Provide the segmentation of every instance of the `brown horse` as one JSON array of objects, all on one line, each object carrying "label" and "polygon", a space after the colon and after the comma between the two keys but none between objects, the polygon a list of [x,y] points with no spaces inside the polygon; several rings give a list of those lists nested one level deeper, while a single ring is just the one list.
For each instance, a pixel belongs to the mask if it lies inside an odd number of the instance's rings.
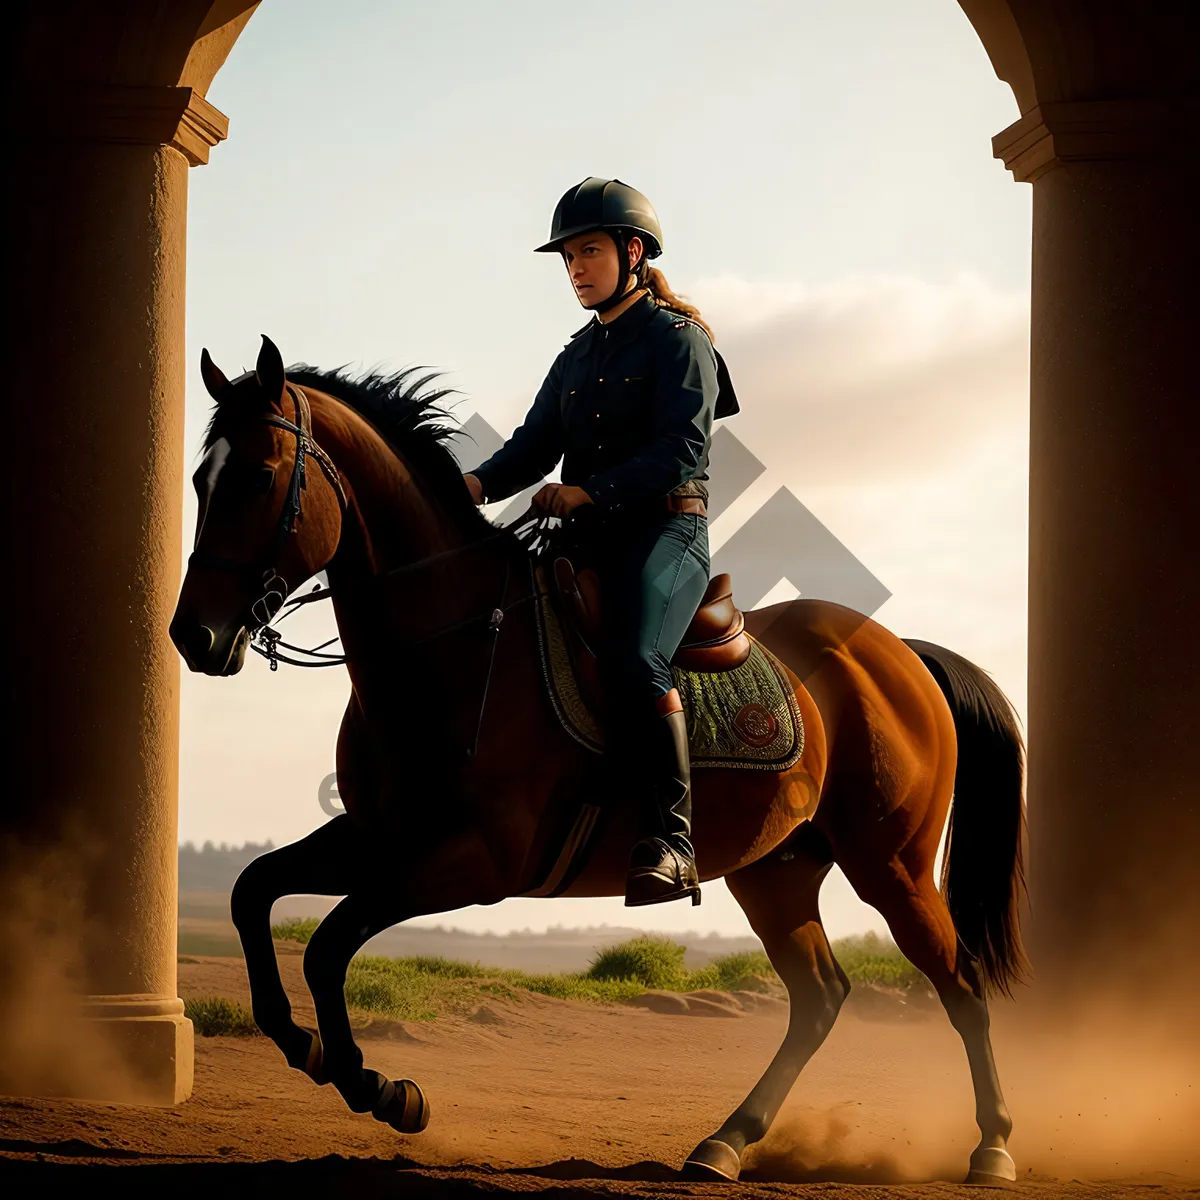
[{"label": "brown horse", "polygon": [[[301,367],[285,371],[279,352],[265,337],[256,371],[231,382],[203,354],[203,379],[216,404],[196,481],[201,503],[194,551],[170,632],[189,668],[212,675],[237,674],[254,631],[270,619],[289,592],[321,569],[327,572],[352,688],[337,743],[338,783],[348,813],[246,867],[232,893],[232,915],[243,942],[256,1022],[294,1066],[337,1088],[349,1105],[408,1133],[425,1128],[429,1109],[419,1086],[365,1069],[349,1025],[343,990],[349,960],[372,935],[407,918],[493,903],[534,888],[560,819],[589,770],[591,755],[558,724],[541,675],[528,548],[510,531],[496,528],[474,507],[444,440],[452,431],[426,376],[350,377]],[[808,734],[802,759],[787,773],[719,769],[695,773],[696,852],[703,880],[724,877],[790,993],[790,1023],[777,1055],[741,1105],[687,1157],[686,1172],[735,1180],[745,1146],[763,1138],[800,1071],[827,1035],[850,987],[823,930],[817,899],[822,881],[837,862],[859,895],[881,912],[903,953],[931,980],[967,1050],[982,1140],[971,1157],[969,1179],[1015,1178],[1006,1144],[1011,1128],[991,1052],[986,990],[1006,991],[1023,967],[1017,924],[1023,833],[1023,747],[1011,706],[986,674],[949,650],[902,640],[858,613],[829,602],[800,600],[747,614],[748,630],[788,665]],[[274,900],[296,893],[344,896],[312,936],[303,964],[316,1006],[319,1034],[295,1025],[276,964],[269,923]],[[566,895],[621,895],[635,817],[615,802],[594,852]],[[932,869],[953,793],[956,798],[941,892]]]}]

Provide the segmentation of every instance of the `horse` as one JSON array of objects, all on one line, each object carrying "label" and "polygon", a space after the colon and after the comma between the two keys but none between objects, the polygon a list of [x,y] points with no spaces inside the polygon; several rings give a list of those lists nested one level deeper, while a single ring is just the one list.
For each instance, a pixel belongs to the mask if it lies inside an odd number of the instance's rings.
[{"label": "horse", "polygon": [[[352,688],[337,740],[337,779],[345,811],[301,840],[256,858],[235,881],[230,910],[244,949],[255,1021],[292,1067],[336,1088],[349,1106],[408,1134],[424,1129],[431,1109],[420,1085],[366,1068],[351,1031],[343,989],[349,961],[373,935],[408,918],[496,902],[530,889],[555,836],[555,819],[589,774],[595,754],[564,732],[547,697],[541,670],[529,547],[509,529],[495,525],[473,504],[447,441],[457,431],[432,374],[351,375],[284,363],[278,348],[264,336],[255,370],[230,381],[203,351],[201,376],[215,403],[194,481],[200,497],[195,541],[169,634],[190,670],[223,677],[239,672],[252,638],[301,584],[325,570]],[[1018,925],[1024,886],[1024,745],[1013,707],[987,673],[949,649],[900,638],[858,612],[814,598],[748,611],[745,627],[785,665],[807,731],[802,757],[786,772],[721,768],[694,773],[695,848],[702,880],[724,878],[788,991],[790,1017],[779,1051],[740,1105],[687,1156],[685,1176],[735,1181],[747,1147],[764,1137],[801,1070],[827,1036],[851,986],[827,940],[817,902],[822,881],[836,862],[860,897],[882,914],[900,950],[929,979],[966,1049],[981,1139],[970,1158],[968,1181],[1014,1180],[1011,1128],[990,1045],[988,995],[1009,993],[1026,969]],[[271,904],[288,893],[341,896],[306,947],[302,966],[318,1014],[316,1031],[296,1025],[280,978],[270,930]],[[638,833],[636,815],[614,800],[596,846],[567,896],[621,895],[627,848]],[[949,832],[940,890],[933,864],[949,815]]]}]

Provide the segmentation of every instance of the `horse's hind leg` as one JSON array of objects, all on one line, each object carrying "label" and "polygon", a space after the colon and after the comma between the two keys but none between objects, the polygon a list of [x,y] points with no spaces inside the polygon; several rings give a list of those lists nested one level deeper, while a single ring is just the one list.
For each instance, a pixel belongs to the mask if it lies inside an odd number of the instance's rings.
[{"label": "horse's hind leg", "polygon": [[270,928],[270,914],[273,903],[286,894],[342,895],[349,891],[360,876],[360,861],[354,847],[358,836],[347,816],[338,816],[303,839],[254,859],[239,875],[231,896],[231,916],[241,939],[250,986],[254,1018],[259,1028],[279,1046],[291,1066],[306,1072],[317,1082],[326,1082],[321,1072],[321,1043],[315,1033],[296,1025],[281,981]]},{"label": "horse's hind leg", "polygon": [[860,897],[877,908],[886,921],[899,949],[931,982],[966,1050],[976,1102],[976,1117],[982,1138],[971,1157],[967,1181],[979,1183],[1016,1180],[1016,1170],[1006,1145],[1013,1126],[1000,1087],[990,1039],[990,1019],[982,982],[973,961],[959,940],[944,898],[934,883],[931,865],[925,866],[921,875],[913,879],[902,862],[893,860],[885,885],[874,877],[869,885],[860,886],[851,863],[842,865]]},{"label": "horse's hind leg", "polygon": [[429,1121],[429,1105],[420,1087],[410,1079],[392,1080],[364,1066],[362,1052],[353,1039],[344,991],[349,961],[367,941],[381,931],[413,915],[410,909],[399,911],[400,905],[377,892],[350,894],[327,915],[310,940],[304,959],[305,976],[315,1003],[324,1055],[323,1070],[353,1112],[372,1112],[377,1119],[406,1134],[423,1130]]},{"label": "horse's hind leg", "polygon": [[789,845],[727,878],[728,884],[788,990],[790,1003],[789,1025],[782,1044],[762,1077],[744,1100],[711,1137],[701,1142],[685,1161],[684,1173],[696,1178],[737,1180],[745,1147],[765,1136],[800,1072],[825,1039],[851,986],[848,979],[834,959],[820,918],[818,903],[819,889],[832,863],[822,836],[807,826]]}]

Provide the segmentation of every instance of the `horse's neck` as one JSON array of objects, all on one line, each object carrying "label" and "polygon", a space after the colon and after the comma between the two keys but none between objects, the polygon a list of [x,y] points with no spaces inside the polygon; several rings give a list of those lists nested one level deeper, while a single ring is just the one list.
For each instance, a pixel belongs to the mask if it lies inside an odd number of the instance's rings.
[{"label": "horse's neck", "polygon": [[[351,679],[359,696],[387,712],[410,703],[406,697],[429,697],[451,680],[457,670],[474,671],[475,641],[444,634],[457,624],[496,606],[508,577],[503,552],[494,541],[478,545],[478,531],[466,532],[404,461],[362,417],[341,404],[318,394],[313,404],[314,436],[344,476],[348,504],[338,548],[327,569],[343,645],[350,658]],[[422,642],[422,652],[414,656],[409,646]],[[368,584],[370,577],[386,577]]]},{"label": "horse's neck", "polygon": [[405,462],[384,440],[374,428],[355,411],[320,393],[309,393],[313,398],[314,438],[332,458],[346,485],[348,505],[338,550],[328,568],[331,584],[347,586],[367,577],[398,568],[464,544],[467,538]]}]

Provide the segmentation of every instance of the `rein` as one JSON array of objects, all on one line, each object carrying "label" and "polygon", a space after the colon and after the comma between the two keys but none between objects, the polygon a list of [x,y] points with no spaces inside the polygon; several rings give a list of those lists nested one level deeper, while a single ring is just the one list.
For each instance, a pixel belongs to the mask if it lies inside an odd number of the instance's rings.
[{"label": "rein", "polygon": [[[488,661],[472,743],[466,751],[467,758],[476,756],[492,678],[499,632],[506,612],[534,598],[535,592],[532,585],[528,594],[510,603],[506,603],[512,565],[512,558],[506,558],[503,584],[499,602],[489,613],[476,614],[404,644],[410,647],[419,646],[487,619],[486,631],[492,635],[488,653]],[[310,650],[284,642],[278,630],[268,621],[255,632],[250,644],[254,651],[269,661],[271,671],[276,671],[280,662],[299,667],[316,668],[345,665],[349,661],[347,655],[325,654],[324,649],[338,639],[333,638]],[[512,524],[466,546],[455,547],[371,576],[357,585],[372,584],[407,574],[510,535],[522,539],[518,530],[528,525],[533,529],[528,545],[537,544],[545,538],[550,518],[547,514],[541,514],[532,506]],[[273,620],[281,621],[307,604],[332,599],[333,588],[316,586],[310,593],[287,600]],[[316,660],[307,662],[279,653],[281,648]]]},{"label": "rein", "polygon": [[[325,654],[324,649],[338,639],[333,638],[309,650],[281,640],[282,636],[274,626],[306,605],[332,599],[334,589],[316,584],[309,593],[288,599],[273,617],[255,633],[250,647],[270,661],[272,671],[277,670],[278,663],[307,668],[319,668],[344,665],[349,661],[345,655]],[[350,588],[379,584],[389,579],[408,574],[511,535],[523,541],[528,537],[527,549],[543,537],[550,518],[530,506],[516,521],[469,545],[452,548],[371,576],[347,587],[340,587],[337,594],[344,595]],[[477,623],[486,615],[490,630],[497,631],[506,612],[530,600],[532,593],[508,604],[504,603],[511,571],[511,562],[506,562],[504,586],[499,604],[486,614],[477,614],[405,643],[409,646],[417,646]],[[304,663],[279,653],[279,648],[319,660]]]}]

